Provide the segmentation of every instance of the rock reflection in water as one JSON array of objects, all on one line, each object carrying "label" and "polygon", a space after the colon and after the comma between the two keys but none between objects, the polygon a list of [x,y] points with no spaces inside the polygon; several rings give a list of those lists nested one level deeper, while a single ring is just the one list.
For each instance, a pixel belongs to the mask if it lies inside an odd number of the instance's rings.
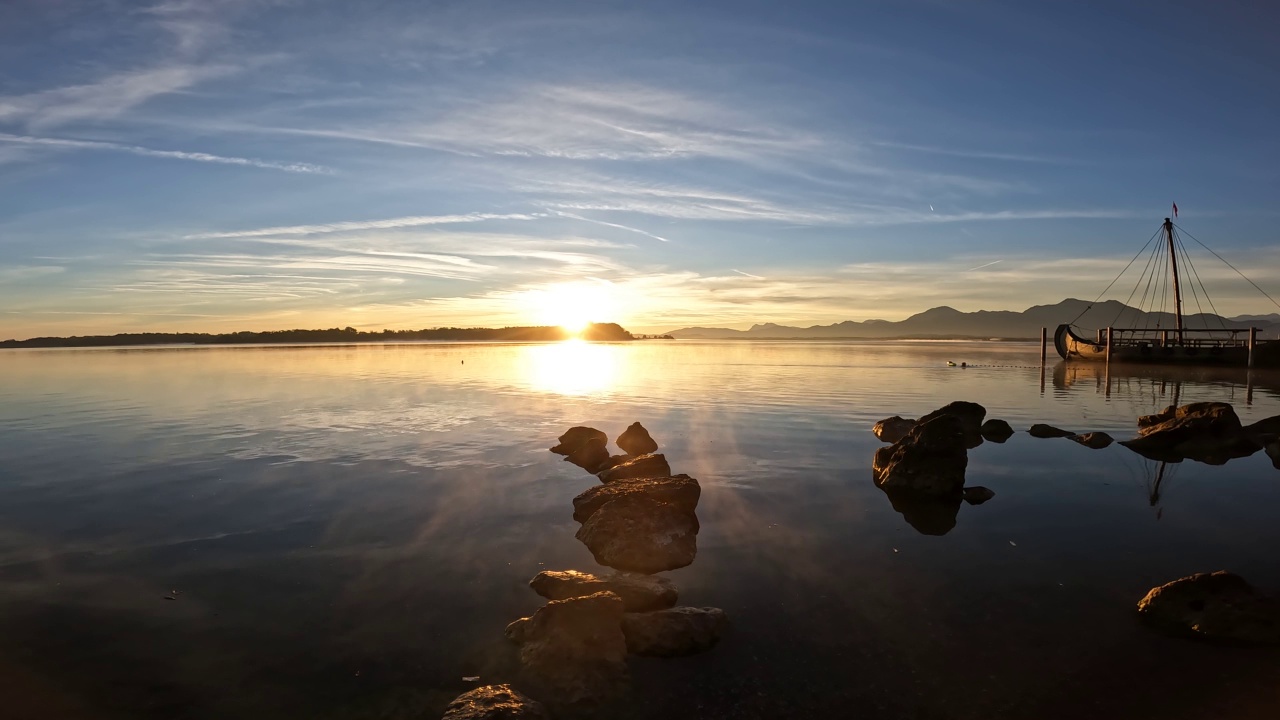
[{"label": "rock reflection in water", "polygon": [[963,498],[962,494],[956,494],[952,497],[929,497],[902,491],[895,491],[882,488],[889,499],[894,510],[902,515],[909,525],[922,534],[936,536],[944,535],[956,526],[958,514]]}]

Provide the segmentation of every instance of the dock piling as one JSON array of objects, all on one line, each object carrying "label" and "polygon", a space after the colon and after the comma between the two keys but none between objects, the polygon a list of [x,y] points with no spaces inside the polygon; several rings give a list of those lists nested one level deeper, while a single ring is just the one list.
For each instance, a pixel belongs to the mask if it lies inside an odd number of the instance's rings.
[{"label": "dock piling", "polygon": [[1046,363],[1047,353],[1047,327],[1042,327],[1040,336],[1041,346],[1041,362],[1042,366]]},{"label": "dock piling", "polygon": [[1255,353],[1257,342],[1257,327],[1249,327],[1248,344],[1248,367],[1252,369],[1255,365]]}]

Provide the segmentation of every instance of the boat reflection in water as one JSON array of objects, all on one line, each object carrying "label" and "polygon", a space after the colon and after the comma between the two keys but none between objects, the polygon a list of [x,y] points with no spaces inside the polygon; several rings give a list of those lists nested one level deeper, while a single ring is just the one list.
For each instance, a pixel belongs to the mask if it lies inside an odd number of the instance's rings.
[{"label": "boat reflection in water", "polygon": [[1059,362],[1052,369],[1052,383],[1056,392],[1072,390],[1092,385],[1098,392],[1110,397],[1113,392],[1123,395],[1141,395],[1145,397],[1168,397],[1170,405],[1177,405],[1184,389],[1189,390],[1214,389],[1214,398],[1225,402],[1253,404],[1255,393],[1280,399],[1280,371],[1214,366],[1162,366],[1112,363],[1109,367],[1104,364]]}]

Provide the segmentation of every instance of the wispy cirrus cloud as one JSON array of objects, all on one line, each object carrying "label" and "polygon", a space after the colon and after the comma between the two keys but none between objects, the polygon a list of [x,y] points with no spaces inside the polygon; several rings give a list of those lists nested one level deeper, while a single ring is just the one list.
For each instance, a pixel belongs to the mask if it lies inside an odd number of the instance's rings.
[{"label": "wispy cirrus cloud", "polygon": [[183,236],[185,240],[249,238],[287,236],[299,236],[334,233],[394,229],[481,222],[496,220],[536,220],[540,215],[517,213],[513,214],[471,213],[454,215],[412,216],[360,221],[348,221],[335,223],[270,227],[244,230],[200,233]]},{"label": "wispy cirrus cloud", "polygon": [[271,161],[262,159],[224,156],[201,152],[164,150],[112,142],[48,137],[38,137],[0,133],[0,143],[55,150],[81,150],[119,152],[148,157],[250,167],[288,172],[330,174],[333,170],[323,166],[308,163]]},{"label": "wispy cirrus cloud", "polygon": [[91,83],[58,88],[17,96],[0,96],[0,121],[22,123],[30,129],[48,128],[79,121],[108,119],[116,117],[158,96],[181,91],[203,81],[228,75],[238,70],[234,65],[208,65],[176,64],[144,69],[118,72]]}]

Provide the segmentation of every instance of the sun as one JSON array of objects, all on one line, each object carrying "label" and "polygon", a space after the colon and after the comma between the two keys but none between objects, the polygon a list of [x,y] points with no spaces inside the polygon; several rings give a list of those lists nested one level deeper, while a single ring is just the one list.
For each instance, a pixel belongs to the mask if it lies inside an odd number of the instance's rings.
[{"label": "sun", "polygon": [[534,292],[530,300],[539,325],[558,325],[575,334],[579,334],[592,322],[611,322],[614,306],[612,284],[601,280],[593,280],[552,284]]}]

